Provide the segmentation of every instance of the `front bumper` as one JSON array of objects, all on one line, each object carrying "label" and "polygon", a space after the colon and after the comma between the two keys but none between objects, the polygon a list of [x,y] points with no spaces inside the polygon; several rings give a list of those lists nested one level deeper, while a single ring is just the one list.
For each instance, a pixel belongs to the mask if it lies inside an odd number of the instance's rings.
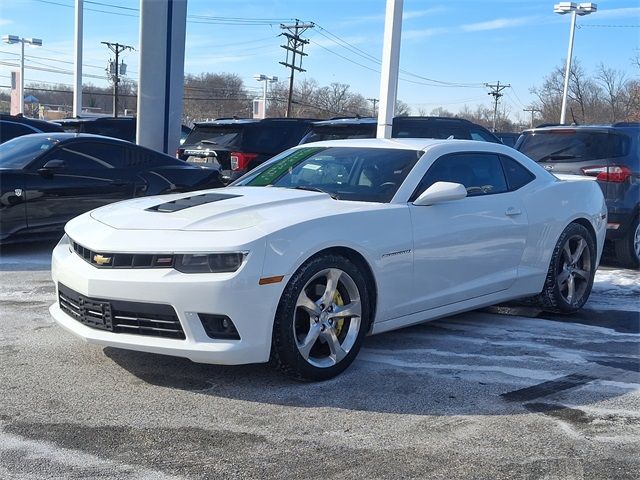
[{"label": "front bumper", "polygon": [[[284,283],[259,286],[261,261],[247,261],[238,272],[221,274],[184,274],[172,269],[103,269],[92,266],[69,249],[69,244],[63,240],[52,252],[52,276],[56,286],[60,283],[87,297],[114,300],[171,305],[175,310],[185,334],[185,340],[113,332],[92,328],[81,323],[63,311],[57,302],[50,307],[50,313],[58,324],[88,342],[101,345],[187,358],[197,363],[228,364],[258,363],[269,361],[273,320]],[[206,333],[197,313],[227,315],[234,323],[240,336],[240,340],[211,339]]]}]

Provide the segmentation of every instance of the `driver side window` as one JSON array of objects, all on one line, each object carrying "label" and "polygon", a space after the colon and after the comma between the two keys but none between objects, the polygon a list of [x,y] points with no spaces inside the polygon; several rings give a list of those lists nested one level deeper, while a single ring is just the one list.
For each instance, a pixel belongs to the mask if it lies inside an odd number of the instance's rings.
[{"label": "driver side window", "polygon": [[437,159],[426,173],[412,198],[414,199],[436,182],[440,181],[458,183],[465,186],[468,196],[478,196],[508,192],[507,184],[499,157],[495,154],[483,153],[461,153],[446,155]]}]

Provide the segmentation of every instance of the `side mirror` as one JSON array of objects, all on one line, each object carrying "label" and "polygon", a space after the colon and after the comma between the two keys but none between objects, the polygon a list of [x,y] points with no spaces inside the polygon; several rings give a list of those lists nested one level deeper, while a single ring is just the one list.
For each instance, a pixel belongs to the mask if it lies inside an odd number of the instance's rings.
[{"label": "side mirror", "polygon": [[58,159],[54,159],[45,163],[38,171],[41,175],[49,177],[53,175],[57,171],[64,169],[66,166],[64,160]]},{"label": "side mirror", "polygon": [[414,205],[421,206],[427,206],[449,201],[464,199],[467,195],[467,190],[463,185],[458,183],[444,182],[440,181],[435,183],[425,190],[413,203]]}]

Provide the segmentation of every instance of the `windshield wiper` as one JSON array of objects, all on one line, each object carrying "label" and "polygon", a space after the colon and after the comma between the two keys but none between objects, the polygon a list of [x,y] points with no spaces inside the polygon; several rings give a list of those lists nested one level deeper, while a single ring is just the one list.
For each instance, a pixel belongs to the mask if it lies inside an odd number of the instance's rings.
[{"label": "windshield wiper", "polygon": [[332,197],[330,198],[337,199],[338,199],[338,195],[334,193],[328,192],[317,187],[311,186],[302,185],[298,185],[298,186],[293,187],[294,189],[310,191],[323,193],[327,194]]},{"label": "windshield wiper", "polygon": [[550,153],[537,160],[539,162],[543,162],[547,160],[561,159],[572,158],[576,158],[576,155],[564,154],[562,153],[573,148],[573,145],[569,145],[571,146],[565,147]]},{"label": "windshield wiper", "polygon": [[581,156],[579,155],[563,154],[549,154],[537,161],[540,162],[544,162],[550,160],[563,160],[568,159],[581,158]]}]

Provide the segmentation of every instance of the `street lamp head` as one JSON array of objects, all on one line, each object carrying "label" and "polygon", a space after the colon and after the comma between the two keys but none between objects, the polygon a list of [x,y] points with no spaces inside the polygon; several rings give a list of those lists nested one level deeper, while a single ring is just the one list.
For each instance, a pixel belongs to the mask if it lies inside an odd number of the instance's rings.
[{"label": "street lamp head", "polygon": [[577,9],[576,13],[579,15],[583,16],[597,11],[597,4],[589,2],[587,3],[580,3]]},{"label": "street lamp head", "polygon": [[23,40],[24,42],[33,46],[42,46],[43,43],[41,39],[33,38],[24,38]]},{"label": "street lamp head", "polygon": [[554,13],[557,13],[563,15],[571,12],[577,10],[578,6],[577,3],[573,2],[560,2],[554,5]]},{"label": "street lamp head", "polygon": [[20,37],[15,35],[3,35],[2,40],[5,43],[10,44],[19,43],[20,41]]}]

